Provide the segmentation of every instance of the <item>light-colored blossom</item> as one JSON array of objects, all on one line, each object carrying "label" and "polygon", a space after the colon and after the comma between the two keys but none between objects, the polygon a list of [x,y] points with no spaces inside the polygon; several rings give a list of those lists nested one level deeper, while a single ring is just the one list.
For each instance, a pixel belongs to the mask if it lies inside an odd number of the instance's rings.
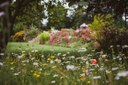
[{"label": "light-colored blossom", "polygon": [[61,63],[61,60],[60,59],[56,59],[54,60],[58,63]]},{"label": "light-colored blossom", "polygon": [[36,58],[32,57],[31,60],[34,60]]},{"label": "light-colored blossom", "polygon": [[126,45],[122,46],[123,50],[125,48],[128,48],[128,45]]},{"label": "light-colored blossom", "polygon": [[14,70],[14,67],[11,67],[10,70]]},{"label": "light-colored blossom", "polygon": [[53,61],[52,59],[50,62],[51,64],[55,62]]},{"label": "light-colored blossom", "polygon": [[128,75],[128,71],[120,71],[122,72],[118,72],[115,78],[115,80],[118,80],[122,77],[127,77]]},{"label": "light-colored blossom", "polygon": [[60,53],[56,54],[59,56],[62,54]]},{"label": "light-colored blossom", "polygon": [[40,64],[37,62],[33,62],[33,63],[34,66],[38,66]]},{"label": "light-colored blossom", "polygon": [[70,59],[74,59],[76,57],[74,56],[69,56]]},{"label": "light-colored blossom", "polygon": [[112,71],[118,70],[119,68],[120,67],[116,67],[112,68]]},{"label": "light-colored blossom", "polygon": [[118,75],[116,76],[120,77],[124,77],[128,76],[128,71],[123,71],[116,74]]},{"label": "light-colored blossom", "polygon": [[66,68],[68,70],[77,70],[78,68],[76,66],[72,65],[67,65]]},{"label": "light-colored blossom", "polygon": [[22,59],[24,57],[22,56],[18,56],[18,59]]},{"label": "light-colored blossom", "polygon": [[77,51],[80,52],[86,52],[88,50],[85,48],[81,48]]},{"label": "light-colored blossom", "polygon": [[61,55],[64,56],[66,56],[66,54]]},{"label": "light-colored blossom", "polygon": [[56,75],[53,75],[53,77],[58,77],[58,74],[54,74]]},{"label": "light-colored blossom", "polygon": [[30,61],[28,60],[24,60],[21,62],[26,63],[24,62],[28,63]]},{"label": "light-colored blossom", "polygon": [[51,81],[51,83],[55,83],[57,81]]},{"label": "light-colored blossom", "polygon": [[3,66],[3,64],[4,63],[0,62],[0,66]]},{"label": "light-colored blossom", "polygon": [[4,53],[0,53],[1,56],[4,56]]},{"label": "light-colored blossom", "polygon": [[94,76],[93,79],[101,79],[101,76]]},{"label": "light-colored blossom", "polygon": [[14,73],[15,76],[19,75],[21,72],[16,72],[18,73]]}]

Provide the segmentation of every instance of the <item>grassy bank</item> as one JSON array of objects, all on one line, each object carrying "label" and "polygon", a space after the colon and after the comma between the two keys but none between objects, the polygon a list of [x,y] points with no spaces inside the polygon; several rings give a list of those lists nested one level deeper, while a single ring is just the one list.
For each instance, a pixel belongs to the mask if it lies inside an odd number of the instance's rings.
[{"label": "grassy bank", "polygon": [[32,43],[20,42],[9,42],[7,46],[7,48],[6,52],[9,53],[20,53],[22,51],[36,50],[39,51],[39,52],[45,54],[43,55],[58,53],[67,53],[67,52],[71,54],[72,56],[72,54],[78,56],[81,54],[77,52],[78,50],[79,49],[71,48],[63,47],[48,45],[40,45],[36,43]]}]

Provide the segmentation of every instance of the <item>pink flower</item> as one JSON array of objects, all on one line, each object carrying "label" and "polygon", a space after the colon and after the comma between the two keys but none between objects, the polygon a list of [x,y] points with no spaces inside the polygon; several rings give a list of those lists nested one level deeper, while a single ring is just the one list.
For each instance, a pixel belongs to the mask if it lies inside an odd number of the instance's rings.
[{"label": "pink flower", "polygon": [[90,60],[91,64],[97,64],[97,60],[96,59],[92,59]]},{"label": "pink flower", "polygon": [[51,44],[53,41],[53,39],[51,37],[49,41]]}]

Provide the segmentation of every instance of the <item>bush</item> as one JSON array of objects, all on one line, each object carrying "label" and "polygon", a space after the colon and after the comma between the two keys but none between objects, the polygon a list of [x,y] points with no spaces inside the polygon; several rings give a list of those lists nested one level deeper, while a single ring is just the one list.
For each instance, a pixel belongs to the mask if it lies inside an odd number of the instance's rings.
[{"label": "bush", "polygon": [[89,29],[85,29],[79,30],[79,29],[75,31],[75,35],[77,38],[77,40],[83,43],[90,42],[92,40],[93,40],[94,37],[90,36],[93,34],[93,31]]},{"label": "bush", "polygon": [[43,33],[39,34],[39,38],[40,44],[44,44],[45,42],[49,40],[50,36],[50,34],[49,33],[44,31]]},{"label": "bush", "polygon": [[[116,38],[117,39],[116,44],[117,45],[119,45],[115,47],[117,47],[119,52],[122,51],[122,53],[126,54],[128,57],[128,38],[127,40],[128,36],[128,29],[122,29],[124,30],[119,30],[119,31]],[[119,46],[121,47],[118,47]]]},{"label": "bush", "polygon": [[74,34],[74,30],[68,29],[62,29],[59,31],[60,30],[55,30],[50,33],[50,41],[49,39],[50,44],[58,44],[56,45],[61,44],[69,44],[70,42],[68,41],[72,41],[73,38],[72,38]]},{"label": "bush", "polygon": [[29,41],[36,37],[40,32],[38,28],[32,26],[28,31],[27,29],[27,32],[25,34],[25,41]]},{"label": "bush", "polygon": [[120,28],[120,29],[116,26],[115,25],[114,19],[113,19],[111,15],[107,14],[109,15],[96,15],[94,18],[94,19],[93,23],[89,25],[90,29],[92,29],[94,31],[94,35],[92,36],[95,36],[96,40],[96,42],[100,44],[98,47],[98,51],[104,50],[103,51],[106,53],[113,54],[111,53],[116,53],[116,54],[120,52],[121,50],[124,54],[128,54],[126,50],[128,50],[128,48],[123,49],[122,47],[127,46],[128,44],[128,38],[127,40],[128,34],[128,30],[124,29],[125,28]]},{"label": "bush", "polygon": [[90,23],[89,25],[90,29],[94,31],[95,35],[95,38],[99,40],[99,39],[103,39],[102,34],[103,31],[107,29],[112,29],[116,26],[114,24],[114,20],[112,16],[113,15],[108,14],[106,15],[96,15],[94,16],[94,20],[91,25]]},{"label": "bush", "polygon": [[24,31],[22,31],[15,33],[15,35],[13,37],[13,41],[19,42],[23,42],[24,41],[24,37],[25,33]]}]

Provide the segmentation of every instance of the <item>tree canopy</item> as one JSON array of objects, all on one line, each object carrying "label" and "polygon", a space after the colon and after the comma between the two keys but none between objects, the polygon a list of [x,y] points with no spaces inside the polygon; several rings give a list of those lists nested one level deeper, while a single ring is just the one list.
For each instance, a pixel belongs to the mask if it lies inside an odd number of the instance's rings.
[{"label": "tree canopy", "polygon": [[123,14],[124,13],[125,13],[126,8],[128,5],[128,0],[74,0],[76,1],[72,0],[67,0],[71,5],[74,4],[81,2],[87,2],[88,3],[88,7],[86,12],[89,14],[90,14],[90,13],[95,15],[96,14],[100,14],[98,13],[102,14],[106,14],[107,13],[108,14],[109,13],[113,14],[115,18],[121,18]]}]

